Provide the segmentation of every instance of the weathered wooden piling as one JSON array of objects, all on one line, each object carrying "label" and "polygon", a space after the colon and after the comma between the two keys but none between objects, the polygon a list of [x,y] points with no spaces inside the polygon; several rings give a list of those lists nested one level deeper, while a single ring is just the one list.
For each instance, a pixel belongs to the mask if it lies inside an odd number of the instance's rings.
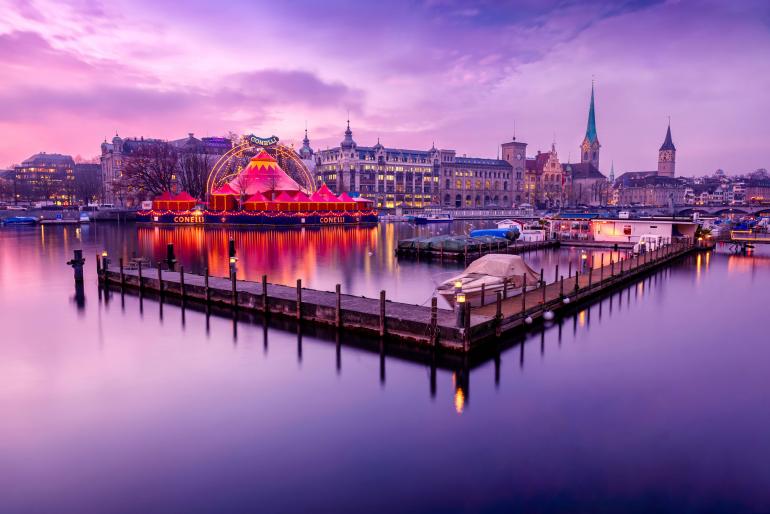
[{"label": "weathered wooden piling", "polygon": [[267,275],[262,275],[262,305],[263,311],[266,315],[269,311],[268,298],[268,290]]},{"label": "weathered wooden piling", "polygon": [[380,294],[380,312],[379,331],[380,337],[384,337],[386,333],[386,291],[381,289]]},{"label": "weathered wooden piling", "polygon": [[162,298],[164,290],[163,287],[162,270],[160,261],[157,264],[157,268],[159,287],[159,293]]},{"label": "weathered wooden piling", "polygon": [[120,283],[122,289],[125,285],[124,262],[124,261],[123,257],[120,257],[119,260]]},{"label": "weathered wooden piling", "polygon": [[183,302],[186,298],[186,292],[184,274],[184,266],[180,264],[180,272],[179,270],[180,278],[180,292]]},{"label": "weathered wooden piling", "polygon": [[210,297],[209,274],[209,269],[207,265],[205,268],[204,266],[204,287],[205,301],[207,305],[210,301]]},{"label": "weathered wooden piling", "polygon": [[336,283],[335,288],[335,325],[337,328],[341,328],[341,322],[342,318],[341,311],[341,285]]},{"label": "weathered wooden piling", "polygon": [[297,320],[302,320],[302,283],[301,279],[297,279],[296,284],[296,297],[297,295],[296,304],[296,316]]},{"label": "weathered wooden piling", "polygon": [[496,303],[495,326],[495,331],[496,337],[500,337],[502,333],[502,294],[499,290],[496,295]]},{"label": "weathered wooden piling", "polygon": [[431,341],[434,347],[438,342],[438,314],[437,297],[433,296],[431,299],[431,318],[430,322],[431,332]]}]

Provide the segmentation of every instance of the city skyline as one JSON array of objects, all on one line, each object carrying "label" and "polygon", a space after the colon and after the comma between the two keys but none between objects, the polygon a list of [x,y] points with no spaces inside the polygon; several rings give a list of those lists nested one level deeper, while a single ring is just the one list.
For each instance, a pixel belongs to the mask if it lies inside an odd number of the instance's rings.
[{"label": "city skyline", "polygon": [[602,170],[630,171],[652,169],[670,116],[678,146],[677,175],[709,174],[719,167],[734,175],[767,166],[768,106],[756,103],[770,83],[770,66],[763,57],[770,49],[769,9],[764,3],[680,2],[523,2],[496,4],[450,2],[398,3],[383,7],[336,2],[249,6],[236,2],[214,8],[190,1],[187,8],[130,8],[126,3],[70,2],[63,3],[3,1],[6,18],[0,21],[0,61],[7,77],[0,89],[1,167],[16,163],[41,150],[93,157],[104,137],[144,135],[171,139],[191,131],[200,136],[231,132],[275,134],[299,148],[306,121],[314,149],[338,146],[348,113],[359,143],[372,144],[378,136],[387,146],[417,148],[454,148],[461,154],[495,157],[499,145],[515,135],[529,143],[529,154],[549,148],[554,138],[564,161],[579,162],[592,78],[596,80],[596,117],[602,144]]}]

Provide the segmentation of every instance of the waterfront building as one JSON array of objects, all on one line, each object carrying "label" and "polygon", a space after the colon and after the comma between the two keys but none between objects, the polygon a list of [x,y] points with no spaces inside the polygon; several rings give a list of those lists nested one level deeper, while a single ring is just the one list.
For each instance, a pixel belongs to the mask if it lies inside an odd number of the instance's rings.
[{"label": "waterfront building", "polygon": [[676,149],[672,140],[670,124],[669,125],[663,143],[659,149],[658,166],[657,170],[626,172],[619,176],[614,186],[618,189],[618,200],[620,205],[640,205],[660,207],[670,205],[673,201],[676,205],[685,203],[687,185],[686,181],[675,178],[675,167]]},{"label": "waterfront building", "polygon": [[40,201],[60,205],[67,205],[74,202],[75,188],[75,164],[73,158],[69,155],[41,152],[30,157],[14,168],[13,179],[16,198],[21,201]]},{"label": "waterfront building", "polygon": [[443,206],[452,207],[470,207],[479,208],[510,207],[515,198],[514,193],[514,170],[508,160],[457,156],[454,151],[442,150],[440,154],[441,197]]},{"label": "waterfront building", "polygon": [[169,144],[179,152],[189,152],[209,157],[213,160],[227,152],[232,148],[232,142],[229,138],[213,137],[195,138],[193,133],[189,133],[187,138],[169,141],[151,138],[121,138],[117,133],[108,144],[106,138],[101,147],[100,162],[104,184],[104,196],[107,203],[123,205],[136,203],[136,192],[131,191],[122,181],[124,171],[128,163],[140,148],[148,145]]},{"label": "waterfront building", "polygon": [[361,194],[374,201],[377,208],[393,208],[397,206],[422,207],[439,204],[439,177],[442,158],[447,158],[447,152],[442,153],[434,147],[428,150],[414,150],[387,148],[378,141],[376,145],[369,147],[358,146],[355,141],[348,121],[343,140],[338,147],[315,152],[315,175],[318,184],[325,183],[338,194],[345,192]]},{"label": "waterfront building", "polygon": [[536,157],[526,160],[526,168],[524,182],[525,197],[528,204],[542,208],[559,208],[566,205],[565,200],[567,196],[568,186],[564,168],[559,161],[554,142],[549,152],[538,152]]}]

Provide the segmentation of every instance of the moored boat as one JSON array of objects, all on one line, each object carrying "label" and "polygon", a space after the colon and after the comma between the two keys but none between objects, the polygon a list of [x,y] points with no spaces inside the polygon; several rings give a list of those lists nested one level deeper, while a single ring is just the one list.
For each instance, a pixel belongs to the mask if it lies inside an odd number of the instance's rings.
[{"label": "moored boat", "polygon": [[453,220],[453,216],[449,213],[438,213],[422,216],[414,216],[414,224],[444,223],[451,223]]},{"label": "moored boat", "polygon": [[8,225],[32,225],[37,223],[38,219],[34,217],[24,216],[15,216],[11,217],[3,219],[3,224]]},{"label": "moored boat", "polygon": [[482,287],[488,299],[494,298],[497,291],[507,290],[508,295],[514,295],[520,293],[525,283],[529,287],[537,287],[540,283],[539,274],[529,267],[521,256],[504,254],[488,254],[474,261],[461,273],[443,282],[437,288],[437,292],[451,305],[455,305],[456,295],[460,292],[464,294],[468,305],[476,306],[481,304]]}]

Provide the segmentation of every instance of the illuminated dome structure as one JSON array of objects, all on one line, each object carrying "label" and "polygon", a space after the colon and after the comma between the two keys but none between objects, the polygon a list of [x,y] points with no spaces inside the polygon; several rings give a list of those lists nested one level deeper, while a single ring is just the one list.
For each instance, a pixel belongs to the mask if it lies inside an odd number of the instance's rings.
[{"label": "illuminated dome structure", "polygon": [[250,135],[240,144],[235,146],[216,163],[207,181],[208,207],[205,211],[195,209],[186,202],[186,197],[157,197],[151,210],[137,212],[137,220],[156,223],[187,224],[301,225],[339,225],[373,223],[377,221],[377,213],[366,199],[353,198],[344,193],[337,196],[324,185],[316,191],[312,175],[294,150],[277,144],[277,138],[258,138]]}]

